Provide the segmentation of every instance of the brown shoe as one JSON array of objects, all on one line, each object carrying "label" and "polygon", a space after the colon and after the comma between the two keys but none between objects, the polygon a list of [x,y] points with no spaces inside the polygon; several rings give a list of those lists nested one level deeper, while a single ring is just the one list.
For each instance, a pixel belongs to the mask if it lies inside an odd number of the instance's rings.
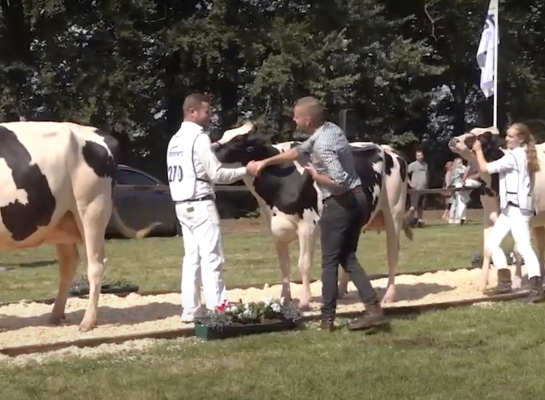
[{"label": "brown shoe", "polygon": [[545,301],[545,295],[543,285],[543,277],[539,276],[534,277],[530,278],[530,287],[529,296],[527,301],[531,303],[539,303]]},{"label": "brown shoe", "polygon": [[332,319],[322,319],[320,325],[320,330],[328,332],[333,332],[335,329],[334,320]]},{"label": "brown shoe", "polygon": [[382,307],[378,304],[370,305],[366,306],[366,310],[357,318],[348,324],[347,328],[350,330],[367,330],[378,327],[386,325],[388,321],[384,318]]},{"label": "brown shoe", "polygon": [[499,269],[497,272],[498,282],[497,286],[494,288],[485,292],[485,294],[489,295],[493,295],[506,294],[512,292],[512,288],[511,271],[508,269]]}]

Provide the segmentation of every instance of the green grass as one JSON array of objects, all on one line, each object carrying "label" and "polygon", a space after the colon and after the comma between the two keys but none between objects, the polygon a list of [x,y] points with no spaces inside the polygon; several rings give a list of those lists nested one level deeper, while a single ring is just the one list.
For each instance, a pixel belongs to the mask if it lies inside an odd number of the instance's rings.
[{"label": "green grass", "polygon": [[[203,343],[195,339],[163,341],[144,349],[102,354],[91,357],[68,355],[34,361],[16,362],[0,361],[2,399],[79,400],[119,400],[277,399],[312,400],[327,399],[504,400],[524,400],[543,397],[545,382],[541,368],[545,354],[545,306],[510,303],[478,306],[426,314],[412,320],[393,320],[392,332],[368,336],[343,329],[331,334],[317,330],[315,324],[310,324],[303,330]],[[109,275],[134,281],[146,289],[179,287],[182,238],[135,241],[117,241],[108,243]],[[480,249],[482,238],[478,224],[464,227],[437,226],[416,230],[414,244],[402,239],[401,271],[469,265],[474,252]],[[277,281],[279,276],[273,249],[265,235],[233,233],[226,236],[227,283]],[[22,266],[0,275],[0,292],[5,299],[51,296],[55,293],[56,267],[33,268]],[[383,272],[386,267],[383,235],[365,234],[360,241],[360,256],[369,272]],[[44,248],[25,252],[7,252],[2,255],[4,262],[21,264],[54,258],[51,249]],[[319,274],[319,257],[312,272],[315,277]],[[291,258],[296,272],[296,252]]]},{"label": "green grass", "polygon": [[[141,290],[176,289],[180,287],[183,242],[181,237],[168,238],[151,238],[140,240],[111,240],[106,245],[107,256],[106,273],[109,279],[123,278],[139,285]],[[414,241],[410,242],[403,235],[398,272],[469,266],[474,253],[481,249],[482,235],[479,224],[457,227],[442,224],[414,230]],[[2,252],[2,260],[5,265],[16,265],[15,269],[0,274],[0,301],[54,297],[57,289],[58,272],[55,263],[56,255],[52,246],[43,246],[38,248],[21,251]],[[225,277],[227,285],[262,283],[275,283],[280,281],[280,274],[273,245],[268,235],[260,231],[231,233],[225,235],[224,248],[226,258]],[[386,273],[387,269],[385,235],[369,232],[362,235],[359,247],[359,258],[368,273]],[[298,245],[295,241],[291,246],[292,280],[300,280],[297,266]],[[312,276],[318,279],[320,275],[320,254],[318,241],[318,249],[312,271]],[[84,262],[79,266],[78,274],[84,274]],[[80,254],[84,260],[85,254],[80,246]]]}]

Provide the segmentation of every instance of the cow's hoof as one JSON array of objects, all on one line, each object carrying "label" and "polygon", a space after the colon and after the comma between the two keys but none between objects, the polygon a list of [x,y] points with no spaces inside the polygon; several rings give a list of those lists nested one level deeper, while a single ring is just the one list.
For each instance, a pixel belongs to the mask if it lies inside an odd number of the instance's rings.
[{"label": "cow's hoof", "polygon": [[338,291],[337,299],[343,299],[348,293],[347,291]]},{"label": "cow's hoof", "polygon": [[79,331],[82,332],[88,332],[94,329],[96,325],[96,322],[89,322],[83,321],[79,326]]},{"label": "cow's hoof", "polygon": [[308,303],[299,303],[298,308],[302,311],[310,311],[311,309],[310,304]]},{"label": "cow's hoof", "polygon": [[520,277],[515,276],[512,280],[512,287],[514,290],[518,290],[522,289],[522,278]]},{"label": "cow's hoof", "polygon": [[381,304],[391,304],[395,302],[395,299],[396,295],[395,290],[390,290],[387,290],[382,299]]}]

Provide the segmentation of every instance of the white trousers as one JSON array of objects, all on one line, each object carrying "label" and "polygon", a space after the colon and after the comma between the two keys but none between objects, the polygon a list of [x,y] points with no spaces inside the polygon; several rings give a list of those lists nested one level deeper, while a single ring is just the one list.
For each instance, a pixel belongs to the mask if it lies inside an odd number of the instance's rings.
[{"label": "white trousers", "polygon": [[[471,190],[477,188],[481,185],[478,181],[472,179],[468,179],[463,186],[468,188],[470,190],[464,191],[459,191],[454,193],[454,197],[453,206],[455,202],[454,210],[451,205],[450,217],[451,219],[460,220],[465,220],[467,215],[467,204],[469,203],[470,199]],[[456,188],[462,188],[462,183],[455,185]]]},{"label": "white trousers", "polygon": [[515,243],[515,247],[524,259],[528,274],[528,278],[530,278],[541,275],[539,262],[531,244],[531,237],[529,224],[532,216],[530,212],[521,211],[519,207],[508,206],[501,213],[497,219],[487,240],[486,247],[491,253],[492,260],[495,267],[499,269],[507,268],[507,261],[504,253],[501,247],[501,244],[506,235],[511,232]]},{"label": "white trousers", "polygon": [[201,294],[200,287],[202,283],[207,309],[213,310],[223,302],[226,296],[226,290],[222,275],[222,268],[224,261],[219,215],[214,201],[210,200],[183,203],[177,203],[175,207],[177,217],[181,225],[185,252],[183,259],[181,289],[183,314],[189,316],[194,315],[201,307]]}]

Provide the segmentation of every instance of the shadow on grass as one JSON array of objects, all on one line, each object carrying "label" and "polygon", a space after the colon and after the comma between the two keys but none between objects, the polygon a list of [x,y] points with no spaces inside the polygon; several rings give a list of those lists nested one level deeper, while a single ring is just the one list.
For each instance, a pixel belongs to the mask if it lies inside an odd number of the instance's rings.
[{"label": "shadow on grass", "polygon": [[2,262],[1,266],[2,266],[10,270],[12,270],[18,268],[32,268],[45,267],[50,266],[57,265],[57,260],[38,260],[40,261],[23,262],[19,263],[15,262],[11,263]]},{"label": "shadow on grass", "polygon": [[[181,305],[161,302],[156,302],[148,304],[125,308],[114,308],[106,306],[99,307],[98,318],[99,330],[101,325],[133,325],[141,323],[162,320],[181,314]],[[52,312],[48,312],[39,316],[23,317],[8,315],[0,315],[0,332],[12,331],[30,327],[46,327],[51,326],[48,321]],[[62,325],[66,326],[79,325],[85,312],[85,309],[75,311],[66,313],[66,319]]]},{"label": "shadow on grass", "polygon": [[[396,284],[396,301],[413,301],[421,299],[432,294],[437,294],[455,289],[454,286],[436,284],[434,283],[417,283],[413,285],[401,284]],[[338,305],[348,305],[361,302],[358,296],[358,292],[354,290],[349,292],[344,298],[337,301]],[[378,288],[377,286],[376,290],[379,298],[381,299],[385,292],[384,288]],[[321,296],[314,296],[311,301],[320,302],[322,301]]]}]

